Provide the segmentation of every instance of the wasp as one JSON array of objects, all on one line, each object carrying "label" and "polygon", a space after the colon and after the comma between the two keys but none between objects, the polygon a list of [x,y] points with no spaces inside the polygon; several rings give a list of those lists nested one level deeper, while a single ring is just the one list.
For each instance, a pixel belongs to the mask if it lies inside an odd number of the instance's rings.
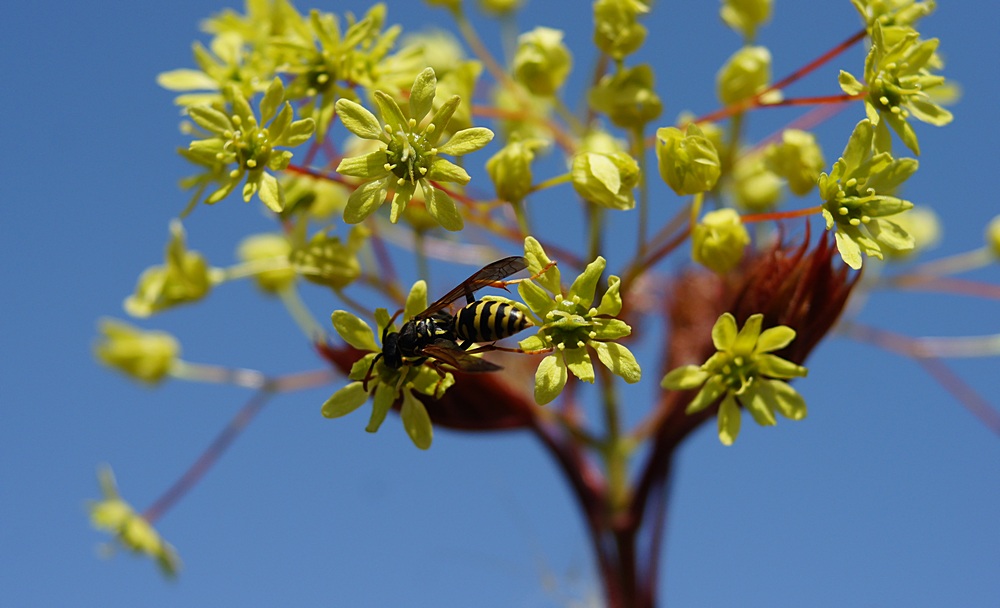
[{"label": "wasp", "polygon": [[[382,351],[373,359],[365,380],[366,390],[376,362],[381,358],[389,369],[398,370],[405,364],[420,364],[430,359],[467,372],[486,372],[500,370],[501,366],[474,356],[472,352],[481,352],[492,349],[491,344],[469,351],[475,343],[493,342],[513,335],[534,324],[519,309],[505,302],[476,300],[473,293],[487,286],[505,287],[504,278],[527,268],[527,261],[521,256],[512,256],[488,264],[425,309],[403,324],[398,332],[391,332],[392,319],[382,332]],[[466,298],[467,304],[454,315],[446,309],[462,296]],[[444,374],[437,365],[432,365],[439,373]]]}]

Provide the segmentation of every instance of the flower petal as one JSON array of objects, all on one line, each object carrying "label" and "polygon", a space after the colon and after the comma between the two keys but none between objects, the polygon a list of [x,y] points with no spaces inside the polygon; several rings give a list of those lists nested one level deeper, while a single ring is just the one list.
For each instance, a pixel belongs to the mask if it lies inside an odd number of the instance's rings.
[{"label": "flower petal", "polygon": [[699,367],[695,365],[685,365],[672,370],[665,375],[661,382],[661,387],[665,389],[674,390],[692,390],[701,386],[708,380],[710,374]]},{"label": "flower petal", "polygon": [[734,343],[737,335],[737,328],[735,319],[731,313],[726,312],[719,317],[712,329],[712,338],[713,344],[718,351],[726,351],[730,349]]},{"label": "flower petal", "polygon": [[403,390],[403,401],[400,413],[404,428],[416,447],[426,450],[431,446],[433,435],[433,429],[430,418],[423,403],[416,398],[409,390]]},{"label": "flower petal", "polygon": [[733,396],[729,395],[721,404],[718,415],[718,435],[721,443],[728,446],[732,445],[736,439],[739,433],[741,424],[741,412]]},{"label": "flower petal", "polygon": [[754,349],[754,353],[764,353],[776,351],[785,347],[796,337],[796,331],[784,325],[770,328],[761,332]]},{"label": "flower petal", "polygon": [[372,140],[381,140],[383,136],[383,129],[375,115],[359,104],[343,97],[335,103],[336,112],[347,129],[360,138]]},{"label": "flower petal", "polygon": [[436,91],[437,81],[433,68],[427,67],[417,75],[411,88],[409,102],[410,118],[419,124],[430,110],[431,110]]},{"label": "flower petal", "polygon": [[378,352],[373,331],[365,321],[347,311],[341,310],[335,310],[331,316],[332,323],[336,331],[345,342],[357,349],[372,352]]},{"label": "flower petal", "polygon": [[356,224],[367,218],[385,202],[387,191],[384,180],[375,180],[364,184],[358,188],[351,194],[345,207],[343,217],[344,221],[350,224]]},{"label": "flower petal", "polygon": [[567,368],[560,355],[552,354],[544,357],[536,370],[535,379],[534,397],[537,404],[542,405],[548,404],[556,398],[564,388],[568,378]]},{"label": "flower petal", "polygon": [[490,129],[483,127],[473,127],[459,131],[453,135],[449,141],[437,149],[439,154],[445,154],[453,156],[460,156],[477,151],[485,147],[494,138],[494,134]]},{"label": "flower petal", "polygon": [[327,418],[337,418],[348,414],[356,410],[368,400],[369,394],[363,387],[363,382],[352,382],[337,391],[329,398],[324,403],[321,410],[323,416]]},{"label": "flower petal", "polygon": [[620,377],[631,385],[641,380],[641,369],[634,356],[628,348],[615,342],[591,342],[591,346],[595,349],[601,362],[616,375]]}]

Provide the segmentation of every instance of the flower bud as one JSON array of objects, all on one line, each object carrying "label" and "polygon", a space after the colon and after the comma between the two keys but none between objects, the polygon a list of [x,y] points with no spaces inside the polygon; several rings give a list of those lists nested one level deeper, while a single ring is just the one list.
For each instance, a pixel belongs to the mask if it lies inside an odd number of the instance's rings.
[{"label": "flower bud", "polygon": [[798,196],[803,196],[811,191],[815,186],[819,176],[826,166],[820,147],[811,133],[795,129],[790,129],[783,131],[781,143],[769,147],[766,153],[767,168],[786,180],[790,191]]},{"label": "flower bud", "polygon": [[259,288],[268,293],[277,293],[292,284],[295,280],[296,274],[288,260],[292,248],[287,238],[279,234],[265,234],[251,235],[243,240],[239,246],[237,253],[238,257],[244,262],[273,263],[277,266],[285,265],[272,270],[266,270],[253,275]]},{"label": "flower bud", "polygon": [[209,266],[203,256],[196,252],[188,251],[185,244],[185,234],[180,222],[174,220],[171,224],[171,239],[166,249],[165,264],[148,268],[140,276],[135,293],[125,300],[124,307],[127,313],[136,317],[146,317],[174,306],[199,300],[207,295],[212,286]]},{"label": "flower bud", "polygon": [[573,160],[571,174],[573,187],[581,197],[590,202],[608,208],[623,210],[633,209],[635,202],[632,191],[639,181],[639,167],[635,160],[627,154],[622,152],[608,154],[592,152],[585,152],[576,155]]},{"label": "flower bud", "polygon": [[293,249],[289,256],[296,272],[311,282],[328,286],[335,290],[344,288],[360,276],[361,271],[356,252],[368,235],[367,229],[359,226],[352,229],[346,245],[336,236],[330,236],[323,232],[317,233],[306,245]]},{"label": "flower bud", "polygon": [[521,8],[525,0],[480,0],[480,5],[483,11],[501,15],[514,12]]},{"label": "flower bud", "polygon": [[598,49],[618,61],[639,49],[647,36],[647,29],[637,21],[638,15],[648,12],[648,7],[637,0],[597,0],[594,4],[594,41]]},{"label": "flower bud", "polygon": [[987,245],[992,253],[996,256],[1000,258],[1000,215],[998,215],[987,225],[986,236]]},{"label": "flower bud", "polygon": [[915,254],[937,245],[941,236],[941,226],[939,218],[931,209],[924,207],[915,207],[908,211],[894,216],[893,222],[913,238],[913,247],[909,249],[896,250],[890,246],[885,246],[883,250],[888,258],[895,259],[903,259],[911,257]]},{"label": "flower bud", "polygon": [[170,371],[180,354],[180,346],[177,340],[167,332],[153,331],[143,331],[127,323],[109,319],[101,320],[99,331],[102,334],[94,349],[95,355],[103,364],[116,369],[137,380],[151,384],[159,383]]},{"label": "flower bud", "polygon": [[740,49],[730,57],[720,70],[717,77],[717,93],[721,102],[727,105],[749,98],[765,89],[771,81],[771,54],[767,48],[759,46],[747,46]]},{"label": "flower bud", "polygon": [[499,151],[487,161],[486,168],[500,199],[511,202],[519,202],[527,195],[532,185],[532,179],[531,164],[534,158],[536,150],[545,146],[546,142],[539,139],[531,139],[524,141],[513,141]]},{"label": "flower bud", "polygon": [[615,125],[628,129],[639,128],[659,116],[662,110],[662,103],[653,89],[653,73],[648,63],[629,68],[624,68],[612,75],[605,75],[591,91],[588,96],[589,103],[592,108],[607,115]]},{"label": "flower bud", "polygon": [[664,181],[679,195],[683,196],[708,191],[714,187],[721,173],[721,165],[715,148],[696,124],[690,123],[684,133],[674,127],[661,128],[657,130],[656,152],[660,174]]},{"label": "flower bud", "polygon": [[441,7],[446,8],[454,12],[458,12],[461,10],[462,0],[424,0],[428,5],[434,7]]},{"label": "flower bud", "polygon": [[734,190],[737,203],[740,207],[755,212],[763,212],[773,209],[778,203],[782,196],[782,179],[775,173],[768,169],[764,160],[757,155],[753,155],[741,159],[736,163],[733,173]]},{"label": "flower bud", "polygon": [[519,44],[513,60],[513,76],[516,81],[524,86],[533,94],[543,96],[551,96],[560,88],[568,76],[572,66],[572,59],[569,50],[562,42],[563,31],[544,27],[539,27],[523,34],[518,38]]},{"label": "flower bud", "polygon": [[735,267],[741,261],[744,250],[750,241],[749,235],[737,212],[729,207],[710,212],[692,229],[692,257],[697,262],[720,274],[724,273]]},{"label": "flower bud", "polygon": [[773,5],[773,0],[725,0],[720,10],[720,15],[724,22],[732,29],[741,33],[747,41],[754,39],[757,26],[770,21]]}]

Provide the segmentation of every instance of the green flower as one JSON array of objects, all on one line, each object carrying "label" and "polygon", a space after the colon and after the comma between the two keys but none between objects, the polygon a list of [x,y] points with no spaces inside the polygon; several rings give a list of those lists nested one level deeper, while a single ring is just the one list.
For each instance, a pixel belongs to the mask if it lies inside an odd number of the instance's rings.
[{"label": "green flower", "polygon": [[124,301],[124,309],[131,316],[143,318],[178,305],[199,300],[207,295],[214,283],[220,280],[219,273],[209,267],[203,256],[197,252],[186,250],[185,235],[181,222],[175,220],[170,224],[171,238],[166,248],[165,265],[150,267],[141,274],[135,292]]},{"label": "green flower", "polygon": [[732,173],[732,185],[737,205],[743,208],[756,213],[768,211],[776,207],[780,201],[783,193],[781,177],[768,167],[767,163],[761,154],[751,153],[741,156],[735,163]]},{"label": "green flower", "polygon": [[[120,547],[141,555],[146,555],[155,559],[163,574],[171,578],[176,576],[181,564],[175,549],[160,536],[148,521],[139,514],[125,501],[119,496],[113,473],[109,467],[103,467],[97,472],[103,496],[102,500],[90,502],[88,506],[91,524],[97,529],[109,532]],[[106,548],[109,553],[115,548],[109,544]]]},{"label": "green flower", "polygon": [[[518,305],[538,329],[537,333],[519,342],[520,349],[529,352],[554,351],[542,359],[536,371],[534,397],[540,406],[549,403],[561,393],[571,373],[581,380],[593,383],[595,376],[590,351],[594,351],[603,365],[629,383],[639,382],[641,369],[630,350],[614,341],[630,335],[631,327],[615,317],[622,309],[618,276],[609,276],[607,289],[597,307],[592,307],[598,282],[606,264],[604,258],[598,257],[574,281],[568,292],[562,293],[558,268],[553,266],[535,280],[526,280],[519,283],[518,290],[526,306]],[[525,254],[530,272],[537,274],[552,263],[536,239],[529,237],[525,241]]]},{"label": "green flower", "polygon": [[342,243],[339,237],[330,235],[324,231],[318,233],[308,242],[293,249],[289,257],[296,272],[311,282],[327,286],[335,290],[342,289],[356,280],[361,275],[361,268],[356,254],[371,233],[365,228],[357,225],[350,232],[346,243]]},{"label": "green flower", "polygon": [[479,4],[481,9],[487,12],[499,15],[502,15],[515,12],[521,8],[525,0],[480,0]]},{"label": "green flower", "polygon": [[242,92],[231,86],[227,89],[228,107],[223,109],[215,106],[193,106],[188,108],[188,114],[201,131],[194,130],[199,139],[192,141],[183,156],[206,169],[205,174],[187,179],[189,187],[198,187],[193,202],[198,200],[209,182],[221,182],[220,186],[204,200],[212,205],[226,197],[247,177],[241,193],[245,202],[255,194],[274,212],[280,212],[284,207],[283,193],[276,177],[270,173],[285,170],[293,155],[288,150],[278,150],[279,146],[295,147],[307,141],[315,130],[312,118],[293,121],[293,110],[285,99],[284,88],[279,78],[275,78],[268,87],[260,104],[261,117],[258,121],[247,99]]},{"label": "green flower", "polygon": [[605,153],[595,152],[581,152],[573,157],[571,173],[572,184],[576,192],[587,201],[609,209],[626,210],[634,208],[635,204],[633,190],[638,184],[640,176],[638,163],[626,152]]},{"label": "green flower", "polygon": [[884,218],[901,213],[913,207],[911,202],[893,196],[894,191],[917,170],[918,162],[914,159],[893,159],[889,152],[875,152],[876,133],[871,122],[867,119],[857,123],[841,158],[835,162],[830,174],[822,173],[818,181],[820,196],[824,200],[822,213],[828,230],[836,226],[835,236],[841,257],[851,268],[858,269],[862,266],[861,253],[883,259],[882,246],[898,252],[913,249],[914,239],[896,223]]},{"label": "green flower", "polygon": [[795,337],[795,331],[783,325],[761,331],[763,314],[752,315],[738,332],[735,318],[729,313],[724,313],[712,328],[712,339],[717,351],[702,366],[686,365],[672,370],[662,380],[661,387],[672,390],[700,390],[687,406],[686,413],[692,414],[705,409],[722,398],[718,414],[718,430],[720,442],[730,446],[736,439],[740,429],[740,406],[749,411],[757,423],[763,426],[776,425],[776,412],[790,419],[799,420],[805,418],[807,412],[804,400],[784,379],[807,376],[807,369],[772,354],[788,345]]},{"label": "green flower", "polygon": [[894,218],[894,222],[898,225],[907,233],[913,237],[914,245],[912,249],[897,251],[888,247],[883,247],[883,252],[888,258],[898,260],[908,259],[926,250],[934,247],[940,242],[942,229],[940,219],[934,211],[926,207],[915,207],[909,211]]},{"label": "green flower", "polygon": [[812,133],[795,129],[787,129],[782,132],[782,141],[768,147],[765,153],[766,165],[768,169],[786,180],[790,191],[797,196],[803,196],[809,193],[816,185],[819,175],[826,165],[822,152]]},{"label": "green flower", "polygon": [[253,274],[259,288],[266,293],[273,294],[283,291],[294,283],[296,276],[296,272],[289,262],[289,255],[292,250],[292,246],[285,234],[272,233],[249,235],[240,244],[237,251],[237,257],[245,263],[250,264],[257,264],[267,267],[273,265],[273,269],[262,270]]},{"label": "green flower", "polygon": [[244,37],[239,33],[228,31],[214,36],[207,49],[201,43],[195,42],[193,46],[194,59],[200,69],[178,69],[160,73],[157,77],[157,83],[168,90],[185,92],[175,98],[175,104],[186,107],[200,105],[222,104],[225,100],[223,93],[228,87],[236,87],[244,97],[249,97],[264,91],[266,83],[273,73],[274,63],[265,54],[255,53]]},{"label": "green flower", "polygon": [[359,137],[380,142],[379,149],[363,156],[344,158],[336,169],[340,174],[365,180],[350,197],[344,212],[344,220],[352,224],[361,222],[385,202],[388,195],[392,202],[390,220],[395,223],[413,196],[418,183],[424,196],[427,210],[442,227],[454,231],[462,229],[463,220],[453,199],[445,192],[436,188],[432,182],[468,183],[470,178],[464,169],[438,155],[446,154],[458,157],[481,149],[493,139],[493,132],[486,128],[476,127],[458,131],[443,145],[436,147],[460,101],[457,95],[450,98],[433,113],[426,125],[421,125],[433,106],[437,83],[433,69],[427,68],[418,75],[413,84],[408,103],[409,119],[391,96],[381,91],[375,91],[374,98],[382,118],[382,124],[365,107],[346,99],[337,100],[336,111],[346,128]]},{"label": "green flower", "polygon": [[588,94],[589,105],[594,109],[607,115],[616,126],[629,129],[638,129],[659,116],[662,110],[662,103],[654,89],[654,75],[651,67],[647,64],[642,64],[633,67],[621,68],[613,74],[604,75]]},{"label": "green flower", "polygon": [[[866,115],[873,125],[884,131],[887,123],[910,150],[919,155],[919,146],[915,132],[907,120],[911,115],[920,121],[937,126],[944,126],[952,121],[952,114],[937,104],[928,92],[936,88],[947,89],[945,77],[930,73],[937,65],[936,52],[939,43],[938,39],[920,40],[918,32],[909,29],[894,42],[887,39],[880,24],[877,20],[871,30],[872,45],[865,62],[864,76],[867,86],[850,73],[841,70],[839,80],[841,88],[850,95],[865,94]],[[887,133],[879,135],[883,141],[888,141]]]},{"label": "green flower", "polygon": [[751,41],[755,38],[756,30],[761,24],[765,24],[770,20],[773,8],[773,0],[725,0],[720,10],[720,15],[724,22],[732,29],[741,33],[746,41]]},{"label": "green flower", "polygon": [[736,266],[742,259],[744,250],[750,242],[750,237],[737,212],[729,207],[707,213],[704,217],[692,230],[692,256],[695,261],[720,274],[727,272]]},{"label": "green flower", "polygon": [[103,364],[116,369],[137,380],[150,384],[157,384],[168,375],[180,355],[180,344],[172,335],[161,331],[144,331],[127,323],[111,319],[105,319],[100,322],[99,330],[102,335],[94,348],[94,354]]},{"label": "green flower", "polygon": [[[366,381],[372,362],[381,351],[375,340],[375,334],[367,323],[349,312],[339,310],[332,312],[332,323],[338,334],[352,347],[369,353],[354,363],[348,377],[353,381],[334,393],[322,406],[322,415],[328,418],[337,418],[351,413],[372,397],[373,409],[366,431],[373,433],[377,431],[395,402],[402,400],[401,417],[405,430],[415,445],[421,449],[428,449],[432,443],[433,428],[425,406],[413,393],[439,398],[455,382],[450,372],[441,377],[435,370],[423,365],[404,365],[396,371],[383,364],[385,359],[380,356],[374,366],[371,379]],[[427,308],[426,284],[419,280],[411,290],[404,309],[404,318],[408,319]],[[387,310],[381,308],[376,311],[376,320],[380,335],[390,321]]]},{"label": "green flower", "polygon": [[486,168],[499,198],[506,201],[516,203],[521,201],[530,191],[533,180],[531,165],[534,159],[536,151],[547,146],[547,141],[535,138],[522,141],[511,141],[486,162]]},{"label": "green flower", "polygon": [[348,13],[346,31],[341,31],[340,20],[333,14],[312,10],[307,20],[297,16],[298,35],[277,39],[274,44],[284,51],[288,57],[281,70],[293,76],[288,88],[287,98],[307,100],[300,111],[314,120],[318,127],[317,138],[322,140],[333,118],[336,100],[341,97],[355,98],[353,86],[371,87],[377,79],[380,63],[386,58],[402,29],[397,25],[383,32],[387,11],[384,4],[379,3],[371,7],[360,21]]},{"label": "green flower", "polygon": [[694,194],[711,190],[715,185],[721,173],[721,165],[718,153],[713,144],[696,124],[689,123],[684,132],[674,127],[658,128],[656,135],[656,154],[661,178],[680,196]]},{"label": "green flower", "polygon": [[544,96],[552,96],[559,90],[571,72],[572,66],[572,55],[563,42],[563,31],[545,27],[537,27],[518,36],[518,46],[512,61],[512,74],[515,81],[522,85],[533,95]]},{"label": "green flower", "polygon": [[770,84],[771,76],[771,55],[767,47],[757,46],[745,46],[735,52],[719,71],[717,77],[717,94],[722,103],[729,105],[745,100],[761,92]]},{"label": "green flower", "polygon": [[985,233],[986,244],[989,251],[995,256],[1000,258],[1000,214],[991,220],[987,226]]},{"label": "green flower", "polygon": [[650,8],[641,0],[597,0],[593,3],[594,35],[594,42],[600,51],[619,61],[638,50],[646,39],[647,29],[638,22],[638,17],[648,12]]}]

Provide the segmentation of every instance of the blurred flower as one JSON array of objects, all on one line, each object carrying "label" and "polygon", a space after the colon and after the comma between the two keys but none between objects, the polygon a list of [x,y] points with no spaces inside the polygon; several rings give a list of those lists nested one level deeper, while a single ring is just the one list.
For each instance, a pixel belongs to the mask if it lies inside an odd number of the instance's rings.
[{"label": "blurred flower", "polygon": [[518,37],[518,47],[512,61],[512,71],[514,80],[522,85],[532,94],[542,96],[550,96],[555,94],[566,80],[572,68],[572,56],[563,42],[563,31],[551,28],[538,27],[522,34]]},{"label": "blurred flower", "polygon": [[97,529],[110,533],[119,546],[134,553],[151,557],[155,560],[165,576],[175,577],[180,567],[180,561],[175,549],[161,537],[147,520],[140,515],[126,502],[119,496],[113,473],[109,467],[101,467],[98,472],[103,499],[96,501],[91,501],[88,505],[91,523]]},{"label": "blurred flower", "polygon": [[160,331],[144,331],[127,323],[111,319],[103,319],[99,324],[100,338],[94,348],[94,354],[103,364],[116,369],[137,380],[151,384],[159,383],[169,374],[180,353],[180,344],[171,334]]},{"label": "blurred flower", "polygon": [[174,220],[170,224],[171,238],[166,248],[165,265],[150,267],[141,274],[135,292],[124,301],[124,308],[127,313],[135,317],[147,317],[153,314],[181,304],[197,301],[207,295],[213,285],[214,279],[212,271],[201,254],[186,249],[184,231],[180,221]]},{"label": "blurred flower", "polygon": [[737,266],[742,259],[745,247],[750,243],[750,237],[737,212],[729,207],[707,213],[704,217],[692,230],[692,258],[697,262],[720,274],[725,273]]},{"label": "blurred flower", "polygon": [[720,10],[720,16],[727,25],[734,30],[740,32],[746,41],[752,41],[755,37],[757,27],[770,21],[773,5],[773,0],[725,0]]}]

